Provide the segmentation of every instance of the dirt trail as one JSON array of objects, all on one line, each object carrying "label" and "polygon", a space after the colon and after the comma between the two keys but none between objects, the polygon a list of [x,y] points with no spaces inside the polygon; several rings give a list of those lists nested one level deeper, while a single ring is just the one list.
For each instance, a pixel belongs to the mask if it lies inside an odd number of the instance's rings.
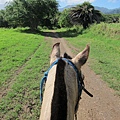
[{"label": "dirt trail", "polygon": [[[120,98],[114,95],[115,94],[114,90],[110,89],[105,82],[101,80],[100,76],[97,75],[90,69],[89,64],[89,59],[86,64],[83,66],[82,71],[85,76],[85,84],[88,91],[92,93],[94,97],[92,98],[90,98],[83,90],[82,98],[80,101],[79,106],[78,113],[78,120],[120,120]],[[52,36],[52,44],[57,43],[55,42],[60,42],[61,44],[61,52],[62,54],[65,52],[72,56],[72,57],[75,56],[72,52],[73,48],[75,50],[77,49],[69,45],[69,47],[68,48],[68,44],[63,38],[59,38],[57,34],[58,33],[52,32],[50,33],[48,33],[46,39],[49,40],[50,40],[49,36]]]}]

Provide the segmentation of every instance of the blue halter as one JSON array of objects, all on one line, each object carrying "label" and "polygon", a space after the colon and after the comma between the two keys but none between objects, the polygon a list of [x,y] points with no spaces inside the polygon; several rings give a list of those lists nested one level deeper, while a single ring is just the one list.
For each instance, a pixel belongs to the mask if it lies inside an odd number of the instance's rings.
[{"label": "blue halter", "polygon": [[82,77],[81,72],[79,72],[77,68],[74,64],[75,63],[73,63],[69,60],[65,58],[60,58],[58,59],[54,62],[52,64],[48,70],[44,73],[44,77],[41,79],[40,86],[40,101],[42,104],[43,98],[43,86],[47,79],[48,75],[49,72],[52,67],[58,63],[59,59],[61,59],[65,61],[70,65],[72,66],[75,71],[77,75],[78,89],[78,98],[80,98],[82,91],[83,80]]}]

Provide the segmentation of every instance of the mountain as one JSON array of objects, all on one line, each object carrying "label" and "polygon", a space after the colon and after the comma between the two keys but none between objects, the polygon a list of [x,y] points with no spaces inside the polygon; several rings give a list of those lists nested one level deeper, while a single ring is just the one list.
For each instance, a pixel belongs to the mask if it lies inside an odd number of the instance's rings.
[{"label": "mountain", "polygon": [[120,14],[120,8],[115,8],[117,9],[113,9],[110,13],[109,11],[109,14]]},{"label": "mountain", "polygon": [[68,5],[68,6],[61,8],[59,8],[60,13],[61,12],[65,9],[71,8],[75,6],[76,5]]},{"label": "mountain", "polygon": [[[120,8],[112,9],[110,9],[102,7],[94,6],[96,10],[98,10],[102,12],[100,13],[109,14],[120,14]],[[61,12],[65,9],[72,8],[70,7],[75,7],[75,5],[69,5],[63,8],[59,8],[59,12],[60,10]]]},{"label": "mountain", "polygon": [[113,10],[111,9],[110,9],[102,7],[95,6],[95,9],[100,11],[105,14],[111,12]]},{"label": "mountain", "polygon": [[110,9],[102,7],[95,6],[95,9],[100,11],[105,14],[120,14],[120,8],[112,9]]},{"label": "mountain", "polygon": [[69,5],[62,8],[59,8],[60,13],[61,12],[66,9],[74,7],[76,5]]}]

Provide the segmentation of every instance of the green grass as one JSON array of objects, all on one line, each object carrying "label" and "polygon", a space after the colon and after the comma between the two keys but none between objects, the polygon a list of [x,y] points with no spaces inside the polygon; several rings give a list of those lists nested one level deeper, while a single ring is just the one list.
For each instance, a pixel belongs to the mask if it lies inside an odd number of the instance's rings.
[{"label": "green grass", "polygon": [[[90,44],[91,49],[90,54],[90,65],[91,67],[96,73],[97,74],[101,75],[103,80],[107,81],[110,87],[117,91],[120,96],[120,23],[116,24],[106,24],[102,23],[100,24],[91,26],[90,28],[86,30],[82,30],[82,32],[81,33],[81,28],[79,29],[73,28],[69,30],[64,29],[58,30],[58,33],[62,36],[72,44],[81,50],[87,45],[85,44]],[[74,34],[74,32],[72,32],[76,30],[76,32],[74,37],[72,36],[70,36],[70,34]],[[66,34],[66,35],[64,34],[65,32]]]},{"label": "green grass", "polygon": [[[50,47],[48,43],[44,39],[44,37],[39,34],[25,33],[24,34],[24,30],[15,29],[0,29],[0,71],[1,75],[0,76],[1,88],[4,88],[9,83],[7,83],[11,78],[11,83],[10,87],[7,92],[7,95],[0,99],[0,119],[9,120],[17,120],[21,119],[26,120],[36,120],[39,118],[40,110],[39,85],[40,87],[40,81],[44,71],[48,68],[49,62]],[[18,74],[15,74],[16,70],[19,71]],[[18,70],[21,69],[20,71]]]},{"label": "green grass", "polygon": [[[15,29],[0,29],[0,87],[5,89],[7,85],[8,86],[7,90],[7,94],[1,98],[0,103],[0,119],[9,120],[20,120],[18,119],[27,120],[36,120],[39,118],[40,110],[39,87],[40,81],[44,71],[48,68],[49,64],[49,56],[51,49],[49,44],[44,40],[44,36],[38,33],[34,34],[29,31],[25,29],[19,28]],[[99,25],[95,25],[87,30],[83,30],[77,27],[70,29],[62,29],[58,30],[59,34],[67,39],[73,45],[81,50],[89,43],[91,47],[90,58],[90,65],[96,73],[101,75],[103,79],[108,82],[111,87],[119,92],[120,90],[120,62],[120,42],[119,29],[120,24],[101,24]],[[8,85],[9,83],[10,81],[10,85]]]},{"label": "green grass", "polygon": [[43,41],[39,41],[44,38],[39,36],[38,35],[22,33],[21,35],[21,33],[11,29],[10,30],[6,29],[0,29],[0,65],[0,72],[2,77],[0,77],[0,84],[3,84],[14,72],[16,70],[23,64],[27,61],[29,60],[29,56],[32,55],[37,48],[42,42]]}]

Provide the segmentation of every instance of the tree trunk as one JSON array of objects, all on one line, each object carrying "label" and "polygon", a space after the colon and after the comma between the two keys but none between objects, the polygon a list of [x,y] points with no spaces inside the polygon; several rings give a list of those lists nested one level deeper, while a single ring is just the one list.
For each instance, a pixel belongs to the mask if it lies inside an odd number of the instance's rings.
[{"label": "tree trunk", "polygon": [[83,22],[83,24],[82,24],[84,29],[86,29],[90,26],[88,26],[88,22]]},{"label": "tree trunk", "polygon": [[36,31],[39,24],[39,21],[36,19],[32,19],[30,23],[30,28],[33,32]]}]

